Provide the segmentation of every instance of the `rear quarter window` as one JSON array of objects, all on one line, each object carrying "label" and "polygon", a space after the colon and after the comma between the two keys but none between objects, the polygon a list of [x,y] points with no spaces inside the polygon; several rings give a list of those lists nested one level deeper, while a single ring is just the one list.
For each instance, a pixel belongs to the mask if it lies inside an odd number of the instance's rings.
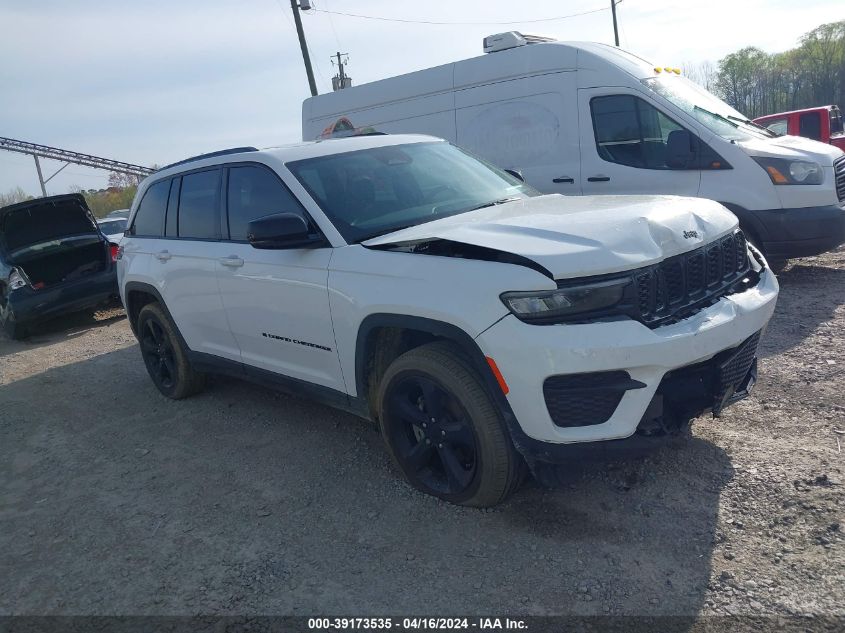
[{"label": "rear quarter window", "polygon": [[163,237],[165,217],[171,181],[167,179],[153,184],[147,189],[140,203],[133,222],[132,235],[144,237]]}]

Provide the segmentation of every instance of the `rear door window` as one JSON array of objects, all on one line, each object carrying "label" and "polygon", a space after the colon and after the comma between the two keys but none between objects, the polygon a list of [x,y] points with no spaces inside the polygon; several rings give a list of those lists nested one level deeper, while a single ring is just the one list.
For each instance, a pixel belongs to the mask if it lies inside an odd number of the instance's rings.
[{"label": "rear door window", "polygon": [[170,187],[170,178],[150,185],[144,195],[135,216],[131,233],[136,236],[147,237],[163,237],[166,211]]},{"label": "rear door window", "polygon": [[182,238],[205,239],[219,239],[219,197],[221,173],[221,169],[214,169],[184,175],[181,180],[181,189],[179,197],[178,224],[178,236]]},{"label": "rear door window", "polygon": [[237,166],[229,168],[227,202],[229,236],[231,240],[247,241],[248,223],[261,217],[282,213],[295,213],[300,215],[307,221],[306,213],[298,201],[279,178],[267,168],[256,166]]}]

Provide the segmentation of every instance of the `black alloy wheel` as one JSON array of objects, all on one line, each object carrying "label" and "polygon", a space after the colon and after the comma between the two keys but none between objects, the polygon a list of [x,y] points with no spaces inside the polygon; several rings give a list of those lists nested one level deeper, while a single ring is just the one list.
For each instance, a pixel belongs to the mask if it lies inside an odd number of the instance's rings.
[{"label": "black alloy wheel", "polygon": [[140,334],[140,344],[143,358],[151,377],[159,388],[167,391],[173,388],[177,374],[173,343],[159,321],[151,317],[145,321],[143,330]]},{"label": "black alloy wheel", "polygon": [[395,454],[412,484],[423,490],[439,496],[460,497],[472,486],[479,466],[476,438],[467,412],[452,392],[446,387],[428,376],[412,373],[395,382],[385,402],[387,417],[391,422],[386,430]]}]

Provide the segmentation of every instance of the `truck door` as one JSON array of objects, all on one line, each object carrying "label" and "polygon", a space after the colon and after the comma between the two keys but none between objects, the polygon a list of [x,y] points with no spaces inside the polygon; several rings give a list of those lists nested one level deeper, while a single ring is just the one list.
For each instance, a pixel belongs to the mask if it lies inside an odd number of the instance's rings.
[{"label": "truck door", "polygon": [[666,164],[667,144],[670,133],[685,129],[637,93],[624,88],[605,87],[578,90],[580,130],[581,170],[581,187],[584,194],[667,194],[697,196],[700,188],[701,171],[697,169],[672,169]]},{"label": "truck door", "polygon": [[461,90],[455,92],[457,143],[497,166],[520,171],[527,182],[544,193],[580,194],[580,165],[577,126],[577,94],[574,70],[492,83]]}]

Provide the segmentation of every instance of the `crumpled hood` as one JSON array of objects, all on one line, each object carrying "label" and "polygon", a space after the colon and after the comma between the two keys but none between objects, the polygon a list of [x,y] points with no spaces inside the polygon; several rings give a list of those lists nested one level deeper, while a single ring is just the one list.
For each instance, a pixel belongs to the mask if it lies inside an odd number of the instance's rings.
[{"label": "crumpled hood", "polygon": [[843,151],[835,146],[802,137],[786,135],[774,138],[762,138],[745,141],[740,141],[736,143],[750,156],[774,157],[778,158],[811,160],[817,162],[824,167],[831,167],[834,160],[843,155]]},{"label": "crumpled hood", "polygon": [[728,233],[737,226],[737,218],[719,203],[704,199],[673,196],[566,196],[551,194],[506,203],[433,221],[398,231],[363,242],[364,246],[380,246],[438,240],[446,240],[498,250],[528,258],[548,270],[556,280],[618,272],[645,266],[696,248]]}]

